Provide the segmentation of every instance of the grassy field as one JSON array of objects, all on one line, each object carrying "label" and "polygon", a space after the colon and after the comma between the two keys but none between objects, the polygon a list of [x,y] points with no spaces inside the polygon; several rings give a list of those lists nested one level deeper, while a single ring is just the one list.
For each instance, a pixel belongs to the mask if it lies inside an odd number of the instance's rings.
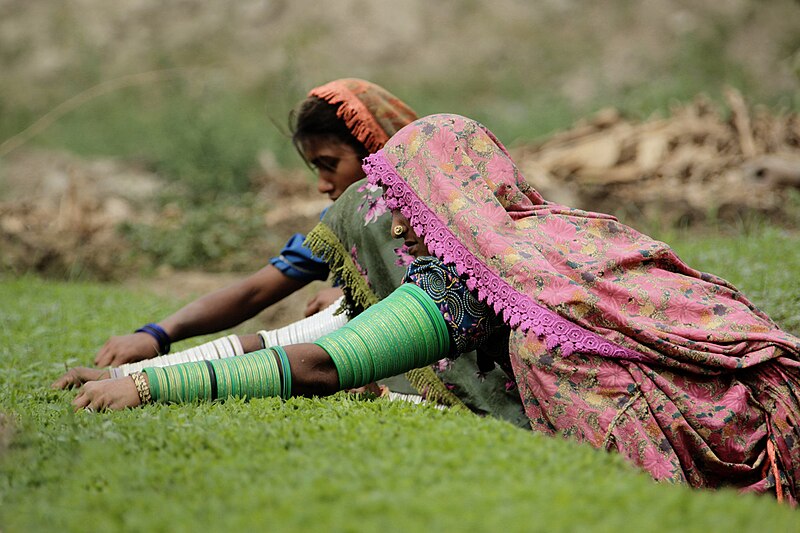
[{"label": "grassy field", "polygon": [[[656,484],[612,455],[558,439],[531,434],[498,421],[430,408],[340,395],[327,399],[230,401],[204,405],[160,406],[107,414],[72,413],[69,403],[75,393],[50,390],[47,385],[69,364],[88,363],[100,342],[111,332],[128,331],[149,317],[171,310],[177,304],[148,293],[99,284],[54,282],[27,277],[0,281],[0,519],[2,531],[53,531],[120,530],[177,531],[246,529],[277,531],[482,531],[589,530],[798,531],[800,515],[767,497],[741,496],[731,491],[707,492]],[[716,234],[699,237],[678,233],[665,236],[691,265],[726,276],[791,332],[800,332],[800,290],[795,277],[800,268],[799,235],[761,226],[745,235],[726,237]]]},{"label": "grassy field", "polygon": [[[483,121],[509,146],[545,137],[608,105],[643,119],[704,92],[718,102],[726,86],[737,87],[750,102],[783,112],[800,110],[800,41],[796,27],[800,6],[795,0],[717,2],[696,5],[678,0],[592,3],[568,1],[464,3],[342,1],[332,10],[311,1],[265,2],[261,0],[110,3],[101,1],[9,0],[0,5],[0,201],[21,201],[7,178],[13,157],[24,155],[32,162],[63,151],[91,162],[103,156],[158,176],[160,218],[155,222],[133,221],[118,230],[135,256],[153,258],[146,276],[156,267],[250,271],[263,265],[265,241],[277,251],[263,219],[260,193],[281,175],[295,175],[302,164],[286,135],[286,115],[311,87],[339,77],[360,76],[386,86],[422,114],[454,111]],[[181,531],[241,529],[275,531],[522,531],[589,530],[799,531],[800,515],[768,498],[656,484],[612,455],[466,414],[342,395],[326,399],[231,401],[200,405],[164,406],[106,414],[73,413],[69,403],[76,393],[50,390],[47,385],[69,365],[88,364],[104,339],[174,310],[181,304],[155,292],[62,279],[99,279],[68,268],[50,280],[0,275],[0,531]],[[654,228],[690,265],[725,276],[787,330],[800,335],[800,233],[750,221],[693,234],[679,229]],[[175,220],[164,214],[170,205],[187,216]]]}]

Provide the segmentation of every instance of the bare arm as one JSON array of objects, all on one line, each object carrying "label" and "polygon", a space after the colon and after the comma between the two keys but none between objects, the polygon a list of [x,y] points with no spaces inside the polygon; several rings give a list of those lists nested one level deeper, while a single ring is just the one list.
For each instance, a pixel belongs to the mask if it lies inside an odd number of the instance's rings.
[{"label": "bare arm", "polygon": [[[73,367],[51,384],[51,388],[60,389],[71,388],[82,385],[90,381],[106,380],[112,378],[112,373],[109,369],[80,367]],[[262,348],[263,343],[261,337],[257,334],[238,335],[239,342],[241,343],[244,353],[252,352]],[[174,357],[175,353],[169,355],[156,357],[149,360],[153,362],[152,366],[164,366],[165,362],[158,359]],[[128,375],[133,372],[129,370],[123,375]],[[168,362],[167,365],[172,364],[179,364],[175,362]],[[121,373],[116,375],[122,377]],[[120,365],[120,369],[125,365]]]},{"label": "bare arm", "polygon": [[296,280],[285,275],[274,266],[268,265],[245,279],[202,297],[188,304],[172,315],[159,323],[165,330],[173,341],[176,341],[203,334],[213,333],[239,324],[255,315],[306,285],[309,282]]},{"label": "bare arm", "polygon": [[[229,286],[204,296],[188,304],[175,313],[158,323],[167,333],[173,342],[199,335],[217,332],[234,326],[254,316],[266,308],[306,285],[307,281],[296,280],[285,275],[274,266],[268,265],[250,276]],[[94,360],[97,366],[118,365],[157,356],[157,348],[155,340],[148,333],[135,333],[127,335],[111,337],[100,350]]]},{"label": "bare arm", "polygon": [[295,394],[306,396],[325,396],[333,394],[339,390],[339,376],[334,362],[325,350],[316,344],[307,343],[290,346],[285,348],[290,364],[292,379],[292,389]]}]

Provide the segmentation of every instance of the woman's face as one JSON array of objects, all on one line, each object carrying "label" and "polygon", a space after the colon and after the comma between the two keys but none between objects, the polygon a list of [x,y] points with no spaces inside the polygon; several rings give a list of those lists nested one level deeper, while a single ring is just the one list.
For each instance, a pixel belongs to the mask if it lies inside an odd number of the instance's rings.
[{"label": "woman's face", "polygon": [[326,194],[334,201],[352,184],[365,176],[361,164],[361,160],[354,149],[349,145],[329,137],[312,137],[302,141],[302,148],[305,158],[316,170],[318,177],[318,191],[322,194]]},{"label": "woman's face", "polygon": [[402,238],[408,249],[409,254],[415,257],[429,256],[430,253],[423,239],[417,235],[405,216],[401,214],[399,210],[394,210],[392,213],[392,223],[391,230],[393,238]]}]

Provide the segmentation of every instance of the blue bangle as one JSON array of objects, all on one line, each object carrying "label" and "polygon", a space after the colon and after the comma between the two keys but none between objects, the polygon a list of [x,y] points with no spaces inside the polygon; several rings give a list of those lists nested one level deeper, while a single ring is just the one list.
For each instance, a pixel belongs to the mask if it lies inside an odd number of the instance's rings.
[{"label": "blue bangle", "polygon": [[164,355],[169,353],[171,346],[171,339],[164,329],[157,324],[153,323],[148,323],[135,331],[135,333],[142,332],[149,334],[157,341],[159,354]]}]

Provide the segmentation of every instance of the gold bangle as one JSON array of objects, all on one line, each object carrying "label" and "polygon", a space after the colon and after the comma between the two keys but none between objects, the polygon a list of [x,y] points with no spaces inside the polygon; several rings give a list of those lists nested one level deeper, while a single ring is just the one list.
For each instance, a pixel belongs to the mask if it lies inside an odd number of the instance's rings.
[{"label": "gold bangle", "polygon": [[144,372],[135,372],[130,375],[136,387],[141,404],[146,404],[152,402],[152,398],[150,388],[148,382],[146,381]]}]

